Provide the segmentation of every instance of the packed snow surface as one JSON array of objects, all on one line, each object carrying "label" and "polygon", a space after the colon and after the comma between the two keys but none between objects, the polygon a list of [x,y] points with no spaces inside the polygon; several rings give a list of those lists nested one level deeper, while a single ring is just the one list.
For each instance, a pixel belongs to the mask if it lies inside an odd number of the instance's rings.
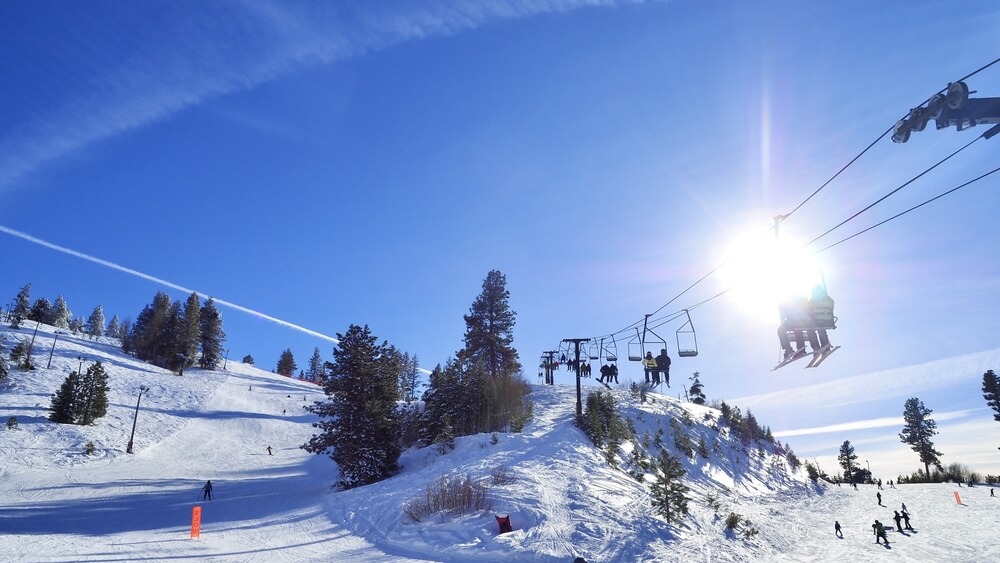
[{"label": "packed snow surface", "polygon": [[[576,389],[571,386],[534,386],[534,418],[521,433],[461,437],[455,450],[443,455],[431,447],[404,452],[401,472],[387,481],[346,491],[333,488],[338,473],[331,459],[299,449],[313,432],[314,417],[302,407],[325,397],[320,388],[232,361],[219,371],[187,370],[181,377],[121,354],[115,342],[63,335],[52,349],[54,328],[42,326],[35,338],[35,372],[15,370],[0,385],[0,424],[16,415],[17,429],[0,428],[0,561],[173,561],[197,558],[204,561],[456,561],[568,562],[581,555],[589,561],[1000,561],[1000,497],[992,498],[989,486],[907,485],[881,490],[884,507],[877,504],[875,486],[845,487],[811,484],[802,471],[791,471],[782,457],[735,445],[718,422],[718,411],[654,394],[644,403],[624,389],[614,391],[623,415],[632,420],[640,436],[664,430],[663,444],[673,452],[670,418],[688,418],[687,431],[714,446],[708,457],[684,457],[691,513],[670,525],[651,508],[649,486],[612,467],[574,424]],[[92,426],[58,425],[47,420],[50,399],[68,372],[100,360],[110,375],[109,413]],[[407,518],[402,508],[443,476],[469,476],[488,485],[494,509],[462,516],[436,516],[418,523]],[[902,502],[908,507],[914,532],[889,531],[890,546],[876,545],[870,527],[876,517],[889,527]],[[133,455],[125,453],[141,385],[149,388],[139,404]],[[201,537],[190,539],[192,508],[202,507]],[[750,522],[734,533],[726,530],[725,519],[734,512]],[[496,516],[510,514],[514,532],[498,535]],[[514,478],[511,484],[492,484],[490,475],[501,468]],[[8,352],[14,338],[30,337],[31,330],[3,331]],[[212,480],[215,499],[203,500],[202,486]],[[843,540],[832,533],[835,519],[843,525]],[[84,453],[88,441],[97,448],[91,456]]]}]

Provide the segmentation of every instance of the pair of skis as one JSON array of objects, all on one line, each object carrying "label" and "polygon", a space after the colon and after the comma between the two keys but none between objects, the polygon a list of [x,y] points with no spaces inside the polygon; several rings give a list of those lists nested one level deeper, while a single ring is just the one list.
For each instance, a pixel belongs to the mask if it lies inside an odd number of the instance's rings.
[{"label": "pair of skis", "polygon": [[770,371],[774,371],[794,362],[811,355],[812,357],[811,361],[807,364],[806,368],[813,368],[817,367],[827,359],[831,355],[841,347],[828,345],[814,351],[810,355],[805,349],[801,349],[791,356],[782,361]]}]

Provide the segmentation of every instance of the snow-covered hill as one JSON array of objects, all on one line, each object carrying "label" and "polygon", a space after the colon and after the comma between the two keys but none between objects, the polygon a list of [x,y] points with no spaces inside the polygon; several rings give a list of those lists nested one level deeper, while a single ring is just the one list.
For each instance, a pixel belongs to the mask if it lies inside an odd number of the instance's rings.
[{"label": "snow-covered hill", "polygon": [[[0,429],[0,559],[8,561],[102,561],[199,559],[221,561],[571,561],[578,555],[593,561],[981,561],[1000,560],[998,501],[986,487],[956,489],[946,485],[908,485],[882,491],[885,507],[878,507],[873,488],[815,486],[801,472],[790,472],[782,457],[739,447],[717,421],[718,411],[656,395],[644,403],[625,390],[615,391],[623,415],[631,419],[640,437],[663,428],[665,448],[674,451],[670,419],[690,419],[685,431],[713,446],[708,456],[684,457],[691,514],[670,526],[651,507],[649,486],[606,464],[603,455],[573,423],[576,388],[537,386],[532,393],[535,416],[522,433],[460,437],[455,450],[443,455],[431,448],[405,452],[400,474],[387,481],[347,491],[332,490],[337,470],[327,457],[311,455],[298,448],[311,434],[314,417],[301,407],[324,396],[316,387],[232,361],[221,371],[187,370],[181,377],[122,355],[113,344],[61,335],[46,370],[54,329],[43,325],[35,338],[35,372],[12,371],[0,387],[0,424],[15,415],[20,423],[15,430]],[[100,359],[110,373],[109,414],[90,427],[57,425],[46,420],[50,398],[68,372]],[[468,476],[488,484],[494,507],[489,512],[411,522],[402,508],[443,476]],[[915,532],[890,532],[891,547],[875,546],[870,527],[875,517],[891,525],[892,511],[904,501],[912,514]],[[134,455],[125,454],[140,385],[150,387],[139,408]],[[733,511],[749,521],[756,535],[726,532],[725,518]],[[201,539],[188,539],[194,505],[203,507]],[[493,514],[510,514],[515,531],[500,536]],[[499,469],[514,477],[512,483],[492,486],[489,476]],[[202,502],[201,486],[211,478],[216,499]],[[9,352],[12,336],[31,338],[32,330],[3,331]],[[833,536],[834,519],[844,526],[844,539]],[[83,454],[88,441],[97,448],[92,456]]]}]

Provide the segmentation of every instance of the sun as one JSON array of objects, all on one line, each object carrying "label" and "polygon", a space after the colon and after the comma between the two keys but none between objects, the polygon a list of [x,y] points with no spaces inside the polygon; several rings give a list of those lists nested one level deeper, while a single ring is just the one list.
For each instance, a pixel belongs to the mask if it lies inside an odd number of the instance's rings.
[{"label": "sun", "polygon": [[808,296],[814,286],[824,284],[819,263],[802,249],[802,245],[784,237],[780,241],[772,236],[756,235],[739,237],[731,243],[724,254],[725,264],[719,269],[719,277],[731,300],[745,313],[758,319],[777,320],[777,304],[793,295]]}]

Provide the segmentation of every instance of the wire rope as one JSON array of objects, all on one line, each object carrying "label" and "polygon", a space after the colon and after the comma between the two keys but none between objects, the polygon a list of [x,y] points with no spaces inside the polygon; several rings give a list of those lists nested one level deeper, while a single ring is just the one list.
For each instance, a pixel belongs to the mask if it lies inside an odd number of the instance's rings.
[{"label": "wire rope", "polygon": [[[811,245],[880,203],[958,154],[983,137],[984,133],[874,202],[815,238],[804,246]],[[730,262],[733,258],[728,258],[645,317],[615,332],[597,337],[592,337],[591,340],[599,340],[625,334],[637,328],[640,323],[648,322],[649,317],[655,315],[688,292]],[[833,175],[786,214],[779,216],[782,221],[789,218],[857,161],[894,129],[893,125],[880,135]],[[1000,169],[996,169],[902,212],[813,253],[818,254],[932,202],[994,173]],[[724,295],[733,289],[732,286],[712,296],[686,308],[687,312],[693,310]],[[680,316],[686,309],[682,309],[657,320],[653,328],[659,328]],[[1000,62],[999,57],[955,81],[964,81]],[[772,226],[763,233],[766,234],[775,228]],[[936,92],[941,93],[947,90],[947,87]],[[930,97],[921,104],[929,102]]]}]

